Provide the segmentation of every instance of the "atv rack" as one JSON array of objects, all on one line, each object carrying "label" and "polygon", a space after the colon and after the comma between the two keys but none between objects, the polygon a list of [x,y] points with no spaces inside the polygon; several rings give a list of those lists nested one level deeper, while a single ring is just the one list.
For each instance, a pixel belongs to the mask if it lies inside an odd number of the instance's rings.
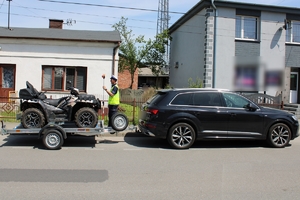
[{"label": "atv rack", "polygon": [[[2,120],[1,123],[1,135],[38,135],[38,138],[42,138],[44,146],[48,149],[52,150],[56,150],[61,148],[65,139],[69,136],[75,135],[84,136],[98,136],[102,134],[108,133],[112,134],[118,132],[110,127],[104,127],[103,120],[99,120],[95,128],[74,128],[74,124],[72,123],[54,124],[56,123],[51,122],[42,128],[24,128],[21,124],[12,129],[6,129]],[[133,126],[130,126],[125,129],[130,130],[134,130],[137,128]]]}]

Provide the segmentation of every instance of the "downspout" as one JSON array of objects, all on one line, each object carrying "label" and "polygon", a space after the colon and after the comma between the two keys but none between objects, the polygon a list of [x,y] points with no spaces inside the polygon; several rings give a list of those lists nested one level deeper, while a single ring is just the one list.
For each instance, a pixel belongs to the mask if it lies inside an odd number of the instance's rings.
[{"label": "downspout", "polygon": [[211,3],[213,8],[215,12],[214,13],[214,36],[213,53],[213,71],[212,76],[213,76],[212,78],[213,80],[212,84],[212,88],[215,88],[215,77],[216,61],[216,50],[217,34],[217,20],[218,12],[216,7],[214,3],[214,0],[211,0]]},{"label": "downspout", "polygon": [[116,57],[115,59],[117,50],[120,46],[120,42],[118,42],[116,46],[113,48],[113,52],[112,65],[112,75],[115,75],[115,63]]}]

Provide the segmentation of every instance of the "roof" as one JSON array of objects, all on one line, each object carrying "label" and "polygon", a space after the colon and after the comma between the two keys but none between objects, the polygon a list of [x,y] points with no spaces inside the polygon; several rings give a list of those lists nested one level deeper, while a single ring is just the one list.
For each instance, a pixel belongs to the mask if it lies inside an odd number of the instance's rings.
[{"label": "roof", "polygon": [[141,77],[167,77],[170,75],[166,74],[161,74],[157,76],[154,74],[153,74],[151,69],[147,67],[143,67],[145,68],[139,68],[139,72],[138,76]]},{"label": "roof", "polygon": [[64,29],[46,28],[10,28],[0,27],[0,38],[7,38],[30,39],[34,39],[53,40],[76,41],[82,41],[105,42],[113,42],[111,43],[121,42],[121,38],[118,31],[99,31],[77,30],[68,30]]},{"label": "roof", "polygon": [[[267,5],[251,3],[238,2],[234,2],[222,0],[214,0],[214,3],[217,9],[220,7],[234,8],[243,9],[256,10],[281,13],[292,14],[294,14],[299,15],[300,11],[300,8],[279,6]],[[211,0],[202,0],[193,7],[184,15],[179,19],[169,28],[169,32],[171,33],[173,32],[183,24],[190,19],[200,12],[202,10],[211,6]]]}]

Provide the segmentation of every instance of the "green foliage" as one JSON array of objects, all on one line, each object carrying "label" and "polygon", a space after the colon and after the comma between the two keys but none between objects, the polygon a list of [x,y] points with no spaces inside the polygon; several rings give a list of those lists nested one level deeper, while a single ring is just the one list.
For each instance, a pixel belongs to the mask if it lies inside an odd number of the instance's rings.
[{"label": "green foliage", "polygon": [[149,39],[147,42],[143,36],[134,37],[132,30],[129,30],[126,25],[127,18],[122,17],[120,21],[112,26],[119,32],[121,37],[122,41],[119,48],[122,56],[119,61],[119,71],[129,70],[131,77],[131,81],[130,88],[132,89],[133,82],[134,78],[134,74],[137,69],[142,67],[146,65],[150,66],[153,74],[158,75],[161,73],[161,69],[167,65],[164,59],[164,55],[166,51],[166,45],[170,39],[167,31],[164,32],[156,36],[154,40]]},{"label": "green foliage", "polygon": [[144,102],[151,98],[153,96],[157,93],[157,90],[155,88],[151,87],[147,88],[149,89],[144,90],[144,94],[143,92],[142,98]]},{"label": "green foliage", "polygon": [[174,87],[169,84],[167,84],[167,86],[166,84],[164,88],[167,89],[173,89]]},{"label": "green foliage", "polygon": [[195,82],[194,82],[192,78],[189,78],[188,80],[189,88],[202,88],[203,86],[203,82],[198,76]]}]

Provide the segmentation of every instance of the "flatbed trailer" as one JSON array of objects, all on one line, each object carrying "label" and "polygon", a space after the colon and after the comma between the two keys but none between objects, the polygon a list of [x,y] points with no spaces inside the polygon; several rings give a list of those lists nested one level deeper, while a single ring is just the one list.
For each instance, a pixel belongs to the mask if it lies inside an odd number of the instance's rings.
[{"label": "flatbed trailer", "polygon": [[[76,127],[73,123],[66,123],[60,124],[50,123],[42,128],[24,128],[21,124],[12,129],[6,129],[3,121],[1,121],[2,125],[1,126],[1,135],[36,135],[40,138],[42,138],[44,146],[48,149],[52,150],[56,150],[61,148],[64,142],[68,136],[76,135],[85,136],[98,136],[102,134],[109,133],[116,133],[116,131],[110,127],[104,127],[103,121],[99,120],[95,128],[73,128]],[[130,127],[126,130],[134,130],[134,127]]]}]

